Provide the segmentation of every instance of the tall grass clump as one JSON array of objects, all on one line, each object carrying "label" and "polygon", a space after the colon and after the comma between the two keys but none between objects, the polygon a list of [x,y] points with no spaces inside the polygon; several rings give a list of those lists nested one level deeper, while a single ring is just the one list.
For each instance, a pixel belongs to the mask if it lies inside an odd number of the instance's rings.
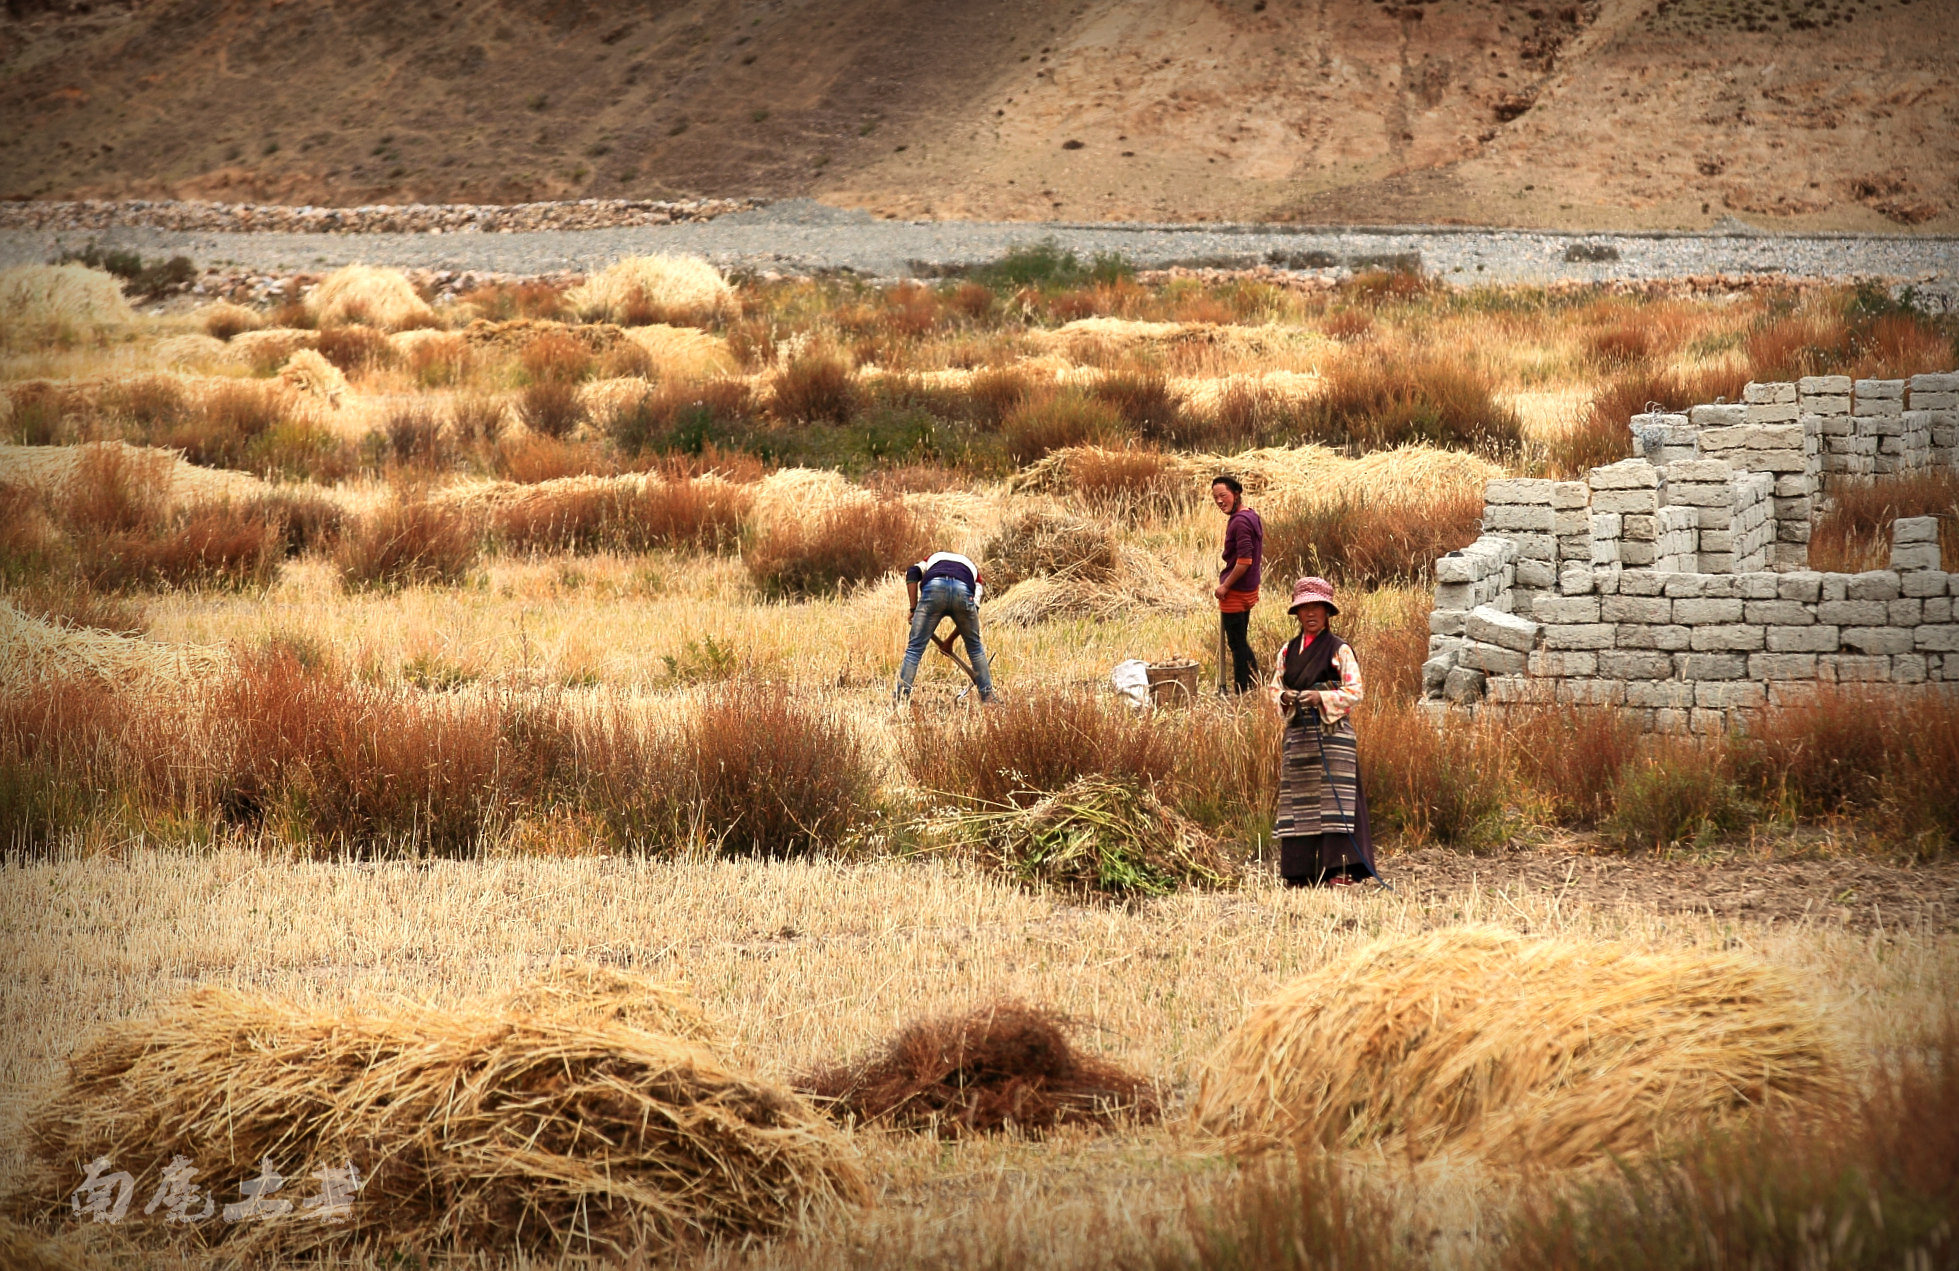
[{"label": "tall grass clump", "polygon": [[1613,813],[1615,795],[1623,774],[1640,756],[1643,738],[1635,721],[1622,711],[1569,706],[1527,712],[1509,722],[1512,732],[1529,743],[1514,747],[1515,761],[1522,779],[1543,798],[1554,818],[1563,825],[1592,826]]},{"label": "tall grass clump", "polygon": [[1832,505],[1816,524],[1808,549],[1811,569],[1852,573],[1888,568],[1891,544],[1891,523],[1898,518],[1938,517],[1942,563],[1948,570],[1959,569],[1959,472],[1944,469],[1881,477],[1864,486],[1839,485],[1831,490]]},{"label": "tall grass clump", "polygon": [[1463,360],[1432,352],[1391,358],[1379,353],[1357,352],[1332,364],[1328,371],[1325,392],[1304,410],[1299,420],[1309,439],[1379,450],[1414,443],[1493,453],[1514,452],[1522,442],[1522,421],[1513,409],[1497,401],[1492,378]]},{"label": "tall grass clump", "polygon": [[433,311],[400,271],[357,264],[345,266],[329,275],[307,296],[306,305],[320,329],[346,325],[362,325],[393,331],[437,325]]},{"label": "tall grass clump", "polygon": [[1638,759],[1622,768],[1611,789],[1611,813],[1600,822],[1601,831],[1627,849],[1659,849],[1711,840],[1739,824],[1748,811],[1733,775],[1730,753],[1719,741],[1666,737],[1652,739]]},{"label": "tall grass clump", "polygon": [[1473,851],[1488,848],[1505,838],[1519,794],[1508,738],[1498,728],[1483,722],[1441,729],[1408,704],[1393,703],[1365,708],[1356,719],[1363,784],[1376,825],[1402,834],[1411,844],[1434,843]]},{"label": "tall grass clump", "polygon": [[1022,398],[1004,414],[999,428],[1008,455],[1018,464],[1032,463],[1052,451],[1070,447],[1119,445],[1126,431],[1120,412],[1106,401],[1070,387],[1053,393],[1032,394]]},{"label": "tall grass clump", "polygon": [[710,689],[683,730],[678,749],[688,759],[699,834],[725,853],[775,857],[805,856],[841,843],[874,810],[877,772],[870,752],[843,717],[823,710],[784,686],[736,679]]},{"label": "tall grass clump", "polygon": [[475,562],[480,548],[479,538],[461,511],[405,495],[364,517],[342,539],[334,560],[342,586],[351,589],[376,588],[388,589],[416,585],[452,585],[463,580]]},{"label": "tall grass clump", "polygon": [[1331,1155],[1301,1147],[1286,1161],[1262,1160],[1189,1203],[1183,1218],[1189,1244],[1159,1238],[1134,1265],[1153,1271],[1315,1271],[1335,1267],[1348,1271],[1397,1271],[1417,1265],[1420,1260],[1398,1246],[1391,1208],[1380,1194],[1352,1176]]},{"label": "tall grass clump", "polygon": [[770,408],[779,419],[792,423],[847,423],[858,405],[859,396],[848,359],[836,350],[812,346],[795,353],[778,368],[770,382]]},{"label": "tall grass clump", "polygon": [[1145,786],[1168,781],[1177,769],[1181,738],[1175,728],[1162,726],[1098,695],[1060,692],[1017,695],[984,712],[961,716],[914,715],[901,742],[901,758],[912,784],[935,793],[997,807],[1023,802],[1061,789],[1084,777],[1103,777]]},{"label": "tall grass clump", "polygon": [[829,594],[852,584],[873,581],[922,558],[930,548],[931,524],[898,500],[846,502],[805,518],[778,521],[766,527],[744,555],[749,575],[767,595],[799,599]]},{"label": "tall grass clump", "polygon": [[1478,536],[1483,510],[1481,495],[1457,492],[1426,499],[1376,499],[1363,491],[1338,491],[1327,499],[1288,506],[1267,518],[1266,553],[1278,576],[1319,575],[1351,585],[1373,587],[1392,582],[1421,580],[1429,574],[1437,557],[1469,545]]},{"label": "tall grass clump", "polygon": [[98,337],[108,331],[130,325],[137,318],[123,294],[121,283],[112,274],[78,264],[17,266],[0,272],[0,339],[8,343],[47,342],[66,344]]}]

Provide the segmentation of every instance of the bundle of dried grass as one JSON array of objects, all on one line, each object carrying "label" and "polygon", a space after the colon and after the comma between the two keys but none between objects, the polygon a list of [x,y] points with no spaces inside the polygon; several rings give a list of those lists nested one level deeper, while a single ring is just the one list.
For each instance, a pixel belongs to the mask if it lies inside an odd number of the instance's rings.
[{"label": "bundle of dried grass", "polygon": [[666,322],[702,322],[732,310],[734,291],[714,267],[700,257],[660,254],[623,258],[564,294],[564,301],[586,320],[601,319],[629,326]]},{"label": "bundle of dried grass", "polygon": [[1650,954],[1611,944],[1523,936],[1471,926],[1378,941],[1300,979],[1258,1007],[1227,1037],[1201,1087],[1193,1115],[1199,1124],[1249,1151],[1301,1140],[1348,1146],[1375,1144],[1418,1159],[1457,1149],[1498,1165],[1561,1168],[1650,1150],[1698,1123],[1782,1100],[1815,1097],[1836,1089],[1836,1071],[1820,1022],[1783,976],[1751,957],[1697,952]]},{"label": "bundle of dried grass", "polygon": [[313,349],[318,341],[318,332],[296,328],[270,327],[257,330],[241,332],[231,338],[225,345],[229,357],[241,364],[272,369],[283,365],[297,349]]},{"label": "bundle of dried grass", "polygon": [[1113,522],[1073,515],[1053,508],[1037,508],[1008,519],[982,552],[990,584],[1004,593],[988,604],[992,620],[1020,626],[1060,618],[1122,619],[1146,612],[1169,613],[1192,612],[1203,606],[1202,590],[1149,551],[1120,542]]},{"label": "bundle of dried grass", "polygon": [[222,340],[207,334],[192,333],[168,337],[157,342],[153,352],[157,362],[166,367],[175,367],[195,363],[210,364],[229,360],[231,356],[229,346]]},{"label": "bundle of dried grass", "polygon": [[112,1265],[108,1260],[94,1256],[81,1244],[80,1233],[73,1233],[59,1240],[45,1239],[38,1234],[4,1218],[0,1218],[0,1265],[15,1271],[99,1271]]},{"label": "bundle of dried grass", "polygon": [[123,296],[120,282],[113,275],[77,264],[17,266],[0,272],[0,322],[31,332],[68,331],[82,332],[128,325],[136,321],[136,315]]},{"label": "bundle of dried grass", "polygon": [[1033,1135],[1066,1125],[1105,1125],[1122,1121],[1151,1122],[1159,1116],[1158,1098],[1148,1082],[1117,1064],[1080,1053],[1069,1036],[1071,1020],[1051,1010],[1003,999],[962,1014],[932,1018],[908,1025],[875,1051],[857,1061],[811,1074],[798,1084],[843,1117],[931,1133],[957,1134],[998,1132],[1011,1127]]},{"label": "bundle of dried grass", "polygon": [[332,409],[339,407],[350,389],[341,371],[314,349],[302,348],[294,351],[279,373],[280,380],[298,393],[316,399]]},{"label": "bundle of dried grass", "polygon": [[991,810],[959,812],[933,828],[952,842],[985,855],[991,865],[1026,885],[1051,888],[1075,895],[1128,898],[1166,895],[1183,887],[1214,888],[1226,884],[1232,866],[1218,843],[1200,827],[1158,797],[1147,786],[1090,774],[1030,803]]},{"label": "bundle of dried grass", "polygon": [[1051,330],[1037,329],[1027,332],[1027,341],[1035,347],[1062,350],[1076,356],[1103,350],[1196,348],[1215,348],[1239,353],[1270,354],[1302,347],[1324,338],[1304,327],[1269,324],[1254,326],[1209,322],[1152,322],[1109,317],[1091,317],[1071,321]]},{"label": "bundle of dried grass", "polygon": [[228,340],[243,332],[259,330],[265,326],[265,316],[258,310],[228,301],[220,300],[199,309],[195,316],[206,333],[220,340]]},{"label": "bundle of dried grass", "polygon": [[305,301],[320,326],[359,324],[390,331],[435,324],[434,312],[400,271],[357,264],[345,266],[324,278]]},{"label": "bundle of dried grass", "polygon": [[205,646],[170,644],[100,630],[50,623],[29,615],[5,599],[0,599],[0,683],[30,684],[61,677],[84,676],[131,688],[193,684],[223,672],[232,664],[223,649]]},{"label": "bundle of dried grass", "polygon": [[[288,1174],[351,1163],[363,1181],[342,1223],[330,1224],[301,1209],[266,1221],[190,1223],[174,1238],[215,1244],[236,1257],[295,1254],[359,1241],[378,1249],[621,1255],[638,1250],[655,1258],[718,1236],[779,1233],[811,1209],[867,1197],[856,1163],[835,1130],[795,1094],[764,1082],[705,1040],[632,1026],[697,1018],[662,988],[612,972],[580,981],[567,975],[506,1001],[454,1012],[417,1008],[378,1013],[326,1012],[220,989],[201,989],[157,1016],[116,1026],[71,1059],[66,1087],[30,1122],[31,1175],[6,1205],[13,1214],[41,1224],[66,1216],[75,1163],[106,1155],[135,1174],[186,1154],[215,1186],[256,1175],[263,1160]],[[171,1240],[166,1224],[125,1225],[137,1239]],[[148,1194],[157,1176],[138,1174],[139,1190]]]},{"label": "bundle of dried grass", "polygon": [[80,464],[94,453],[109,452],[119,456],[122,464],[148,471],[160,465],[159,479],[167,482],[167,499],[173,507],[197,502],[248,501],[270,494],[273,487],[254,475],[231,470],[208,468],[183,462],[178,451],[134,446],[119,441],[72,446],[22,446],[0,445],[0,482],[22,486],[48,494],[59,495],[72,479]]},{"label": "bundle of dried grass", "polygon": [[643,348],[651,359],[655,373],[662,379],[700,380],[733,373],[738,369],[738,363],[726,340],[693,327],[657,323],[627,328],[625,336]]}]

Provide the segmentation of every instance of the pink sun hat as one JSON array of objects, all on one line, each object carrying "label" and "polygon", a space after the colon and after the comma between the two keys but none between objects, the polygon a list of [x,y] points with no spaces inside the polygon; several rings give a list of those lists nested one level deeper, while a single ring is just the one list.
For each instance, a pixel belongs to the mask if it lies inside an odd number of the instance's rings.
[{"label": "pink sun hat", "polygon": [[1332,585],[1328,580],[1315,576],[1299,578],[1294,584],[1288,613],[1293,613],[1304,604],[1318,602],[1326,605],[1330,615],[1337,615],[1340,611],[1335,603]]}]

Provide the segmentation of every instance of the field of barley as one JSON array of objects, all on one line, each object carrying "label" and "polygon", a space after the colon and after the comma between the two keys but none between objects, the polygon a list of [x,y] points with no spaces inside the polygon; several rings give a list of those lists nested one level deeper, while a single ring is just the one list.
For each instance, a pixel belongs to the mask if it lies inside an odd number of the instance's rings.
[{"label": "field of barley", "polygon": [[[725,278],[698,260],[629,259],[574,286],[511,281],[434,306],[398,272],[350,267],[274,298],[139,316],[112,275],[76,263],[0,273],[0,850],[0,1020],[0,1248],[27,1266],[195,1264],[321,1255],[361,1265],[612,1260],[767,1266],[1726,1266],[1724,1250],[1774,1250],[1765,1265],[1958,1265],[1959,1142],[1906,1128],[1959,1123],[1953,996],[1959,964],[1959,710],[1949,698],[1831,699],[1772,715],[1751,736],[1651,738],[1579,707],[1439,729],[1417,711],[1433,558],[1475,538],[1489,477],[1577,473],[1628,454],[1630,413],[1738,397],[1749,380],[1950,370],[1959,330],[1876,287],[1451,289],[1403,272],[1300,285],[1226,274],[1139,274],[1120,261],[1036,248],[934,284]],[[1332,577],[1368,689],[1356,726],[1387,888],[1288,892],[1271,875],[1279,723],[1261,700],[1214,698],[1219,516],[1208,487],[1230,472],[1267,521],[1267,585],[1252,637],[1266,663],[1289,632],[1278,594],[1299,573]],[[377,1160],[347,1229],[139,1215],[180,1148],[228,1201],[265,1160],[329,1149]],[[982,709],[950,660],[929,649],[911,704],[891,704],[906,632],[903,566],[941,548],[981,561],[985,641],[1001,700]],[[464,1073],[486,1055],[557,1056],[564,1100],[631,1088],[649,1111],[595,1148],[578,1135],[634,1119],[588,1102],[523,1136],[428,1074],[442,1046]],[[1817,526],[1815,564],[1876,568],[1896,515],[1959,517],[1959,478],[1943,473],[1858,490]],[[1578,864],[1790,880],[1793,922],[1574,884]],[[388,1053],[449,1104],[410,1135],[320,1056]],[[1138,714],[1108,690],[1118,661],[1196,660],[1201,700]],[[1359,1076],[1341,1108],[1253,1134],[1297,1074]],[[75,1184],[114,1147],[139,1203],[117,1222],[88,1220]],[[1510,965],[1532,991],[1507,1012],[1459,987]],[[466,1111],[498,1154],[453,1168]],[[1562,886],[1508,865],[1571,861]],[[645,1115],[684,1129],[648,1148]]]}]

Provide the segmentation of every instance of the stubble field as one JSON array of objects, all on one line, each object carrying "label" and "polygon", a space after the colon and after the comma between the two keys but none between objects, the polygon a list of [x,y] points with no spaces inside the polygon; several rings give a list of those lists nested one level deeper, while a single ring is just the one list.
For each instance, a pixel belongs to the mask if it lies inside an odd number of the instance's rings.
[{"label": "stubble field", "polygon": [[[1522,1174],[1446,1150],[1419,1163],[1361,1143],[1334,1153],[1336,1185],[1299,1202],[1188,1119],[1208,1062],[1250,1005],[1370,941],[1471,924],[1671,955],[1745,955],[1785,974],[1860,1091],[1949,1031],[1954,979],[1952,705],[1937,699],[1787,715],[1750,738],[1642,739],[1578,711],[1437,732],[1415,713],[1432,557],[1474,537],[1483,480],[1502,472],[1569,473],[1622,456],[1632,410],[1734,397],[1749,379],[1950,369],[1953,329],[1873,291],[1451,291],[1396,273],[1295,290],[1231,277],[1158,277],[1035,251],[946,284],[737,283],[668,265],[584,287],[503,286],[436,309],[385,275],[256,310],[141,319],[70,277],[42,308],[14,305],[6,335],[4,766],[4,1179],[30,1177],[30,1122],[84,1038],[214,984],[345,1011],[406,999],[444,1010],[509,991],[567,956],[684,984],[758,1074],[792,1086],[922,1018],[1010,999],[1061,1011],[1080,1045],[1154,1082],[1163,1120],[998,1136],[847,1128],[874,1204],[815,1212],[760,1244],[722,1238],[699,1257],[759,1265],[1251,1266],[1297,1213],[1343,1195],[1367,1265],[1525,1265],[1546,1247],[1527,1220],[1602,1172]],[[1331,575],[1370,688],[1360,743],[1391,891],[1284,892],[1268,872],[1276,725],[1257,704],[1209,701],[1140,718],[1108,700],[1116,661],[1191,655],[1212,681],[1216,622],[1205,596],[1222,520],[1204,499],[1213,472],[1241,474],[1269,525],[1270,576]],[[982,613],[1002,706],[979,711],[949,661],[932,652],[911,709],[889,705],[904,636],[900,565],[940,546],[980,558],[993,591]],[[1872,559],[1892,515],[1953,513],[1954,486],[1937,480],[1844,501],[1814,548],[1846,566]],[[1088,805],[1113,788],[1152,800],[1073,865],[1042,856],[1042,815]],[[139,1228],[66,1224],[35,1255],[155,1264]],[[1253,622],[1265,658],[1287,634],[1269,597]],[[1864,1132],[1832,1123],[1829,1140],[1853,1170]],[[1317,1235],[1278,1255],[1316,1266]],[[399,1265],[385,1239],[350,1258]],[[1952,1180],[1900,1184],[1918,1205]],[[515,1258],[429,1246],[414,1256]],[[1666,1159],[1699,1159],[1686,1128]]]}]

